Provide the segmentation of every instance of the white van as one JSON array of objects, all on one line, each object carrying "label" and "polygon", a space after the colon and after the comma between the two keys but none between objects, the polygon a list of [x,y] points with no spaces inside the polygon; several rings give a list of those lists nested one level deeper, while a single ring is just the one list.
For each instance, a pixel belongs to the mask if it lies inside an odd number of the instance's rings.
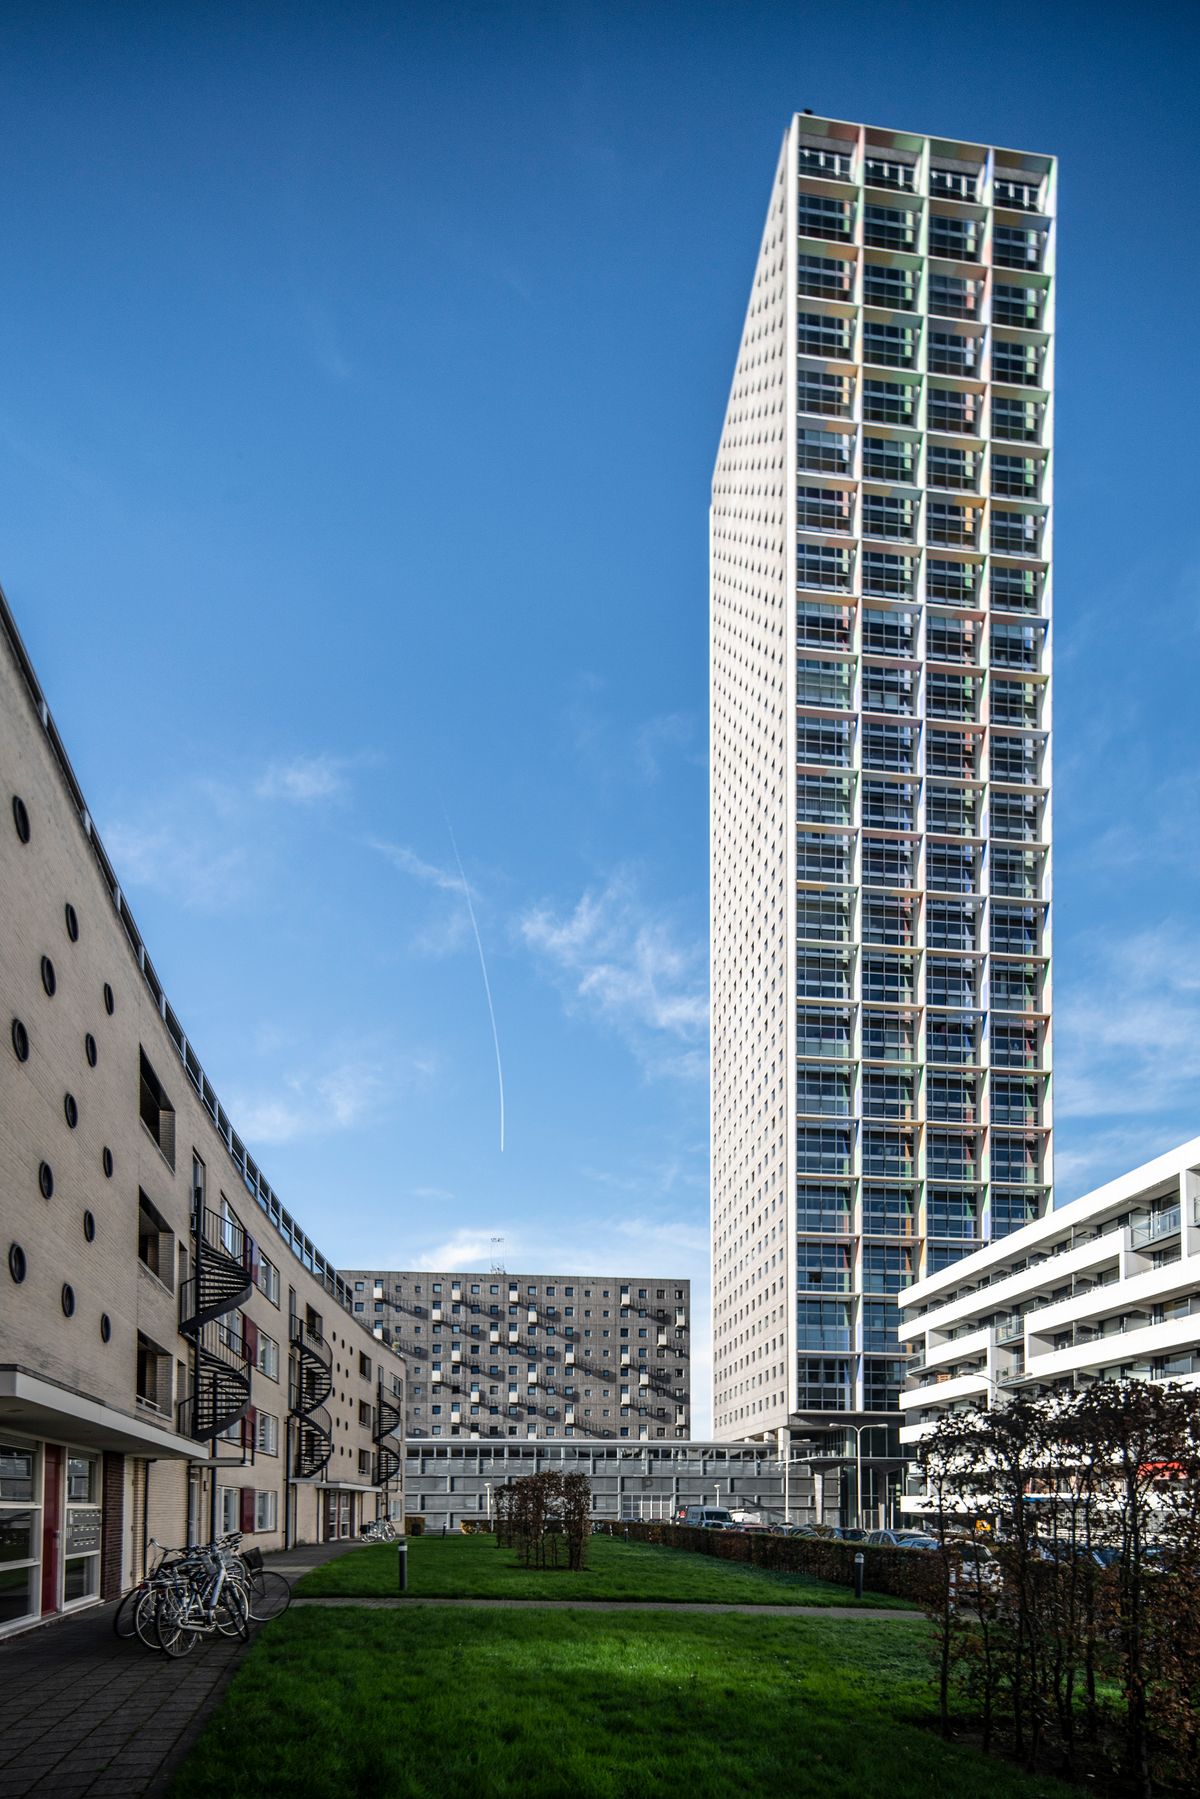
[{"label": "white van", "polygon": [[729,1510],[713,1506],[689,1505],[682,1508],[677,1522],[694,1527],[716,1529],[735,1529],[735,1522]]}]

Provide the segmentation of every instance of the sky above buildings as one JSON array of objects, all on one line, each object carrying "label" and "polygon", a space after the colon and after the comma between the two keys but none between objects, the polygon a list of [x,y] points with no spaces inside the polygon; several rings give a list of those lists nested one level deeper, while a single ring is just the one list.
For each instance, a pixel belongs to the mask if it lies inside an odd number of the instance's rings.
[{"label": "sky above buildings", "polygon": [[[1183,7],[1055,6],[1030,16],[958,6],[596,5],[61,7],[8,7],[0,24],[0,93],[9,147],[0,401],[1,578],[163,982],[230,1114],[287,1206],[343,1266],[470,1265],[691,1274],[702,1317],[707,1295],[707,501],[711,468],[781,134],[795,108],[1060,154],[1055,671],[1057,1172],[1063,1200],[1200,1130],[1200,725],[1200,563],[1194,542],[1195,26]],[[478,945],[482,945],[505,1084],[503,1154],[495,1046]],[[696,1429],[708,1428],[702,1353]]]}]

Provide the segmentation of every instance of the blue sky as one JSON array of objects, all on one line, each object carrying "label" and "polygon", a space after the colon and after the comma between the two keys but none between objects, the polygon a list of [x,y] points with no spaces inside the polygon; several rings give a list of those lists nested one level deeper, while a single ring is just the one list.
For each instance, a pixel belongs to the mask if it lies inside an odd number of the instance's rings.
[{"label": "blue sky", "polygon": [[[1065,1198],[1200,1129],[1200,752],[1195,710],[1200,572],[1194,538],[1194,27],[1181,7],[1049,7],[1032,16],[956,6],[573,5],[55,7],[8,6],[0,23],[0,93],[9,147],[0,446],[3,581],[156,964],[221,1096],[288,1206],[344,1265],[487,1262],[495,1235],[508,1266],[644,1268],[707,1280],[706,891],[706,508],[711,465],[780,137],[796,107],[1061,155],[1056,673],[1058,1171]],[[489,1015],[449,827],[470,884],[491,981],[508,1102],[503,1156]]]}]

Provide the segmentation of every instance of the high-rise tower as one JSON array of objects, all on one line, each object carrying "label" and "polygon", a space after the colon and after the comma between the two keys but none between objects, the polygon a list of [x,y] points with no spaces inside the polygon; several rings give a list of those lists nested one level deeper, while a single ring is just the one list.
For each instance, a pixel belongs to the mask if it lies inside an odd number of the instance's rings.
[{"label": "high-rise tower", "polygon": [[899,1288],[1039,1215],[1051,1203],[1049,659],[1055,164],[1053,158],[798,115],[784,137],[717,459],[711,508],[712,1210],[716,1436],[729,1439],[782,1429],[795,1418],[893,1411],[904,1372],[895,1339]]}]

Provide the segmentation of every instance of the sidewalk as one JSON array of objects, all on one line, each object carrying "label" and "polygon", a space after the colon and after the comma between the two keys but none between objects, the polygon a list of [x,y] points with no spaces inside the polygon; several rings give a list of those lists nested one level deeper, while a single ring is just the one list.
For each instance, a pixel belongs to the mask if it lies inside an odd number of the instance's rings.
[{"label": "sidewalk", "polygon": [[[106,1795],[143,1799],[162,1793],[224,1689],[246,1646],[220,1637],[201,1643],[188,1657],[175,1661],[148,1652],[137,1642],[116,1640],[111,1627],[115,1604],[109,1603],[32,1629],[0,1644],[0,1787],[6,1799],[53,1795],[53,1799],[89,1799]],[[266,1558],[267,1565],[294,1581],[302,1573],[359,1546],[354,1541],[281,1551]]]},{"label": "sidewalk", "polygon": [[429,1607],[524,1610],[572,1610],[582,1612],[670,1612],[679,1614],[702,1613],[850,1620],[924,1622],[920,1610],[863,1606],[817,1606],[679,1601],[534,1599],[412,1596],[399,1597],[307,1596],[293,1599],[293,1607],[385,1609],[403,1609]]}]

